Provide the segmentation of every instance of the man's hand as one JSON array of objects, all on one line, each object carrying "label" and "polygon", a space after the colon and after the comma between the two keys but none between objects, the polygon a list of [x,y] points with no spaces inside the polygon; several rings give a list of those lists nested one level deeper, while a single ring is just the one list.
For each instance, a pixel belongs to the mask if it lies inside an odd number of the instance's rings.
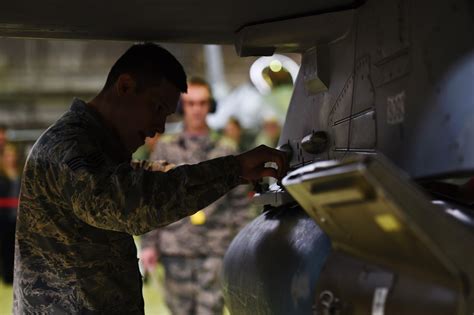
[{"label": "man's hand", "polygon": [[146,274],[154,271],[156,267],[158,259],[158,254],[155,248],[150,247],[148,248],[144,248],[140,253],[140,260]]},{"label": "man's hand", "polygon": [[[287,156],[285,152],[270,148],[264,145],[261,145],[251,150],[238,155],[236,157],[239,162],[241,170],[241,177],[249,181],[253,181],[261,179],[263,177],[273,177],[279,180],[285,176],[288,170],[288,163]],[[265,163],[269,162],[273,162],[277,164],[278,169],[270,167],[265,167]]]}]

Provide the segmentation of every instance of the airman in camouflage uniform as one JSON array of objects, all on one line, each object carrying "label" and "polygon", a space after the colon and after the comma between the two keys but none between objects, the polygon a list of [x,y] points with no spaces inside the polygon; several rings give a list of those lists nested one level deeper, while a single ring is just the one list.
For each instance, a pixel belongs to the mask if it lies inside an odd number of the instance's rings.
[{"label": "airman in camouflage uniform", "polygon": [[[223,308],[223,298],[221,294],[219,277],[223,257],[232,239],[238,232],[250,219],[250,214],[246,186],[239,186],[206,208],[189,218],[185,218],[164,228],[161,228],[142,236],[142,249],[146,250],[153,247],[160,256],[161,261],[165,268],[166,301],[173,315],[179,315],[200,314],[198,315],[222,314]],[[174,164],[194,164],[206,160],[235,153],[235,146],[225,138],[221,137],[215,132],[209,129],[205,121],[208,109],[203,109],[200,113],[184,111],[185,130],[179,134],[162,136],[157,143],[151,156],[151,160],[165,160]],[[188,99],[192,98],[196,104],[209,97],[209,86],[201,79],[192,78],[188,83],[188,93],[182,96],[182,102],[185,107]],[[188,131],[187,123],[198,125],[196,129],[202,131],[202,134],[193,134]]]},{"label": "airman in camouflage uniform", "polygon": [[107,132],[97,115],[81,101],[76,100],[69,111],[37,141],[28,159],[24,174],[17,227],[15,279],[15,313],[60,313],[64,314],[93,312],[134,314],[143,312],[140,275],[137,265],[137,254],[132,236],[145,233],[157,227],[168,224],[194,213],[238,184],[238,166],[234,157],[225,157],[190,166],[180,166],[166,173],[132,169],[126,154],[118,146],[112,135]]},{"label": "airman in camouflage uniform", "polygon": [[[250,214],[245,186],[239,186],[209,206],[192,216],[151,232],[142,237],[142,248],[155,247],[165,268],[166,278],[167,303],[174,314],[194,314],[191,310],[195,309],[195,314],[222,314],[223,300],[220,291],[219,275],[223,257],[228,246],[233,238],[238,232],[250,220]],[[234,153],[233,149],[214,133],[209,136],[192,137],[183,133],[176,135],[161,137],[151,158],[170,161],[174,164],[193,164],[206,160]]]},{"label": "airman in camouflage uniform", "polygon": [[[145,137],[164,132],[165,118],[175,111],[180,92],[186,91],[186,76],[179,62],[167,51],[155,44],[138,44],[131,47],[113,66],[102,91],[88,103],[76,99],[71,108],[37,140],[27,160],[22,179],[15,245],[14,296],[14,314],[143,314],[144,310],[142,297],[141,276],[138,269],[136,248],[132,236],[146,233],[158,227],[172,223],[205,207],[239,184],[242,179],[251,180],[265,176],[283,176],[288,166],[281,152],[261,147],[240,155],[223,157],[193,165],[183,165],[167,172],[153,171],[130,165],[131,154],[144,142]],[[280,161],[279,171],[262,168],[264,161]],[[161,166],[148,163],[146,167],[152,170]]]}]

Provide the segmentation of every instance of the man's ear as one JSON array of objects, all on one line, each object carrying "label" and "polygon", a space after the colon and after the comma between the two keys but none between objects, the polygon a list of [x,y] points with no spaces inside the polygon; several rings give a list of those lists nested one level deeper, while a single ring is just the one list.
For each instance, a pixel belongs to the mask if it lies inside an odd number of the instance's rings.
[{"label": "man's ear", "polygon": [[118,96],[123,96],[128,95],[131,93],[135,93],[137,85],[136,80],[130,75],[125,73],[120,75],[117,79],[115,86],[116,90]]}]

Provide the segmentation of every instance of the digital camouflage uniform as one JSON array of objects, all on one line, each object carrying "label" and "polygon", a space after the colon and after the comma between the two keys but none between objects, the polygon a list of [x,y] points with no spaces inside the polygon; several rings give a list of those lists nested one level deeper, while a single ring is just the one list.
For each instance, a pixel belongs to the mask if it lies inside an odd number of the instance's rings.
[{"label": "digital camouflage uniform", "polygon": [[138,267],[136,249],[132,236],[142,234],[180,219],[206,206],[237,185],[239,181],[239,167],[235,157],[230,156],[212,160],[192,166],[180,166],[166,173],[149,171],[142,168],[132,169],[128,155],[119,144],[117,137],[105,128],[98,115],[82,101],[75,100],[70,110],[66,113],[39,138],[28,157],[23,176],[17,225],[15,251],[14,314],[144,314],[141,279]]},{"label": "digital camouflage uniform", "polygon": [[[216,314],[221,315],[223,308],[223,299],[220,290],[220,275],[223,257],[232,239],[243,226],[249,221],[250,217],[246,186],[239,186],[220,199],[192,217],[185,218],[166,227],[158,229],[149,233],[142,238],[142,248],[154,246],[160,254],[160,259],[165,268],[166,280],[166,301],[173,314],[180,315],[196,314],[201,315]],[[162,137],[156,145],[150,159],[165,160],[174,164],[191,164],[229,154],[234,153],[232,145],[227,143],[215,133],[211,132],[209,136],[189,136],[184,133]]]}]

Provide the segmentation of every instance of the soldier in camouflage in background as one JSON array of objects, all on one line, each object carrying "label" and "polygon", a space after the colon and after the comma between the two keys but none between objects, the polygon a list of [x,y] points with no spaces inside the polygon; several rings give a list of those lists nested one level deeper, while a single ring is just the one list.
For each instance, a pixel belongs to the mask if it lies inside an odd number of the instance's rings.
[{"label": "soldier in camouflage in background", "polygon": [[[214,159],[195,165],[184,165],[167,172],[153,171],[154,166],[132,168],[130,163],[131,155],[144,141],[145,137],[164,132],[165,118],[175,112],[180,93],[187,91],[186,76],[181,65],[169,52],[154,44],[139,44],[131,47],[112,67],[103,90],[89,103],[76,99],[70,109],[37,140],[27,160],[22,180],[15,244],[14,314],[144,314],[141,281],[133,235],[139,235],[191,215],[213,202],[245,180],[254,180],[263,176],[283,176],[287,169],[285,157],[281,152],[265,147],[259,147],[243,154]],[[264,161],[278,161],[279,170],[265,168]]]},{"label": "soldier in camouflage in background", "polygon": [[[142,237],[142,249],[140,256],[145,270],[151,271],[155,268],[158,257],[165,267],[166,302],[173,315],[186,315],[195,314],[202,315],[223,314],[223,299],[220,288],[219,276],[225,251],[236,234],[250,220],[250,214],[246,186],[239,186],[214,203],[190,217],[151,232]],[[188,81],[188,92],[182,95],[178,110],[183,115],[184,131],[178,134],[163,136],[156,144],[151,157],[152,160],[165,160],[174,164],[193,164],[206,160],[235,153],[235,147],[228,139],[221,137],[207,126],[206,120],[207,114],[216,111],[209,84],[200,78],[193,78]]]}]

